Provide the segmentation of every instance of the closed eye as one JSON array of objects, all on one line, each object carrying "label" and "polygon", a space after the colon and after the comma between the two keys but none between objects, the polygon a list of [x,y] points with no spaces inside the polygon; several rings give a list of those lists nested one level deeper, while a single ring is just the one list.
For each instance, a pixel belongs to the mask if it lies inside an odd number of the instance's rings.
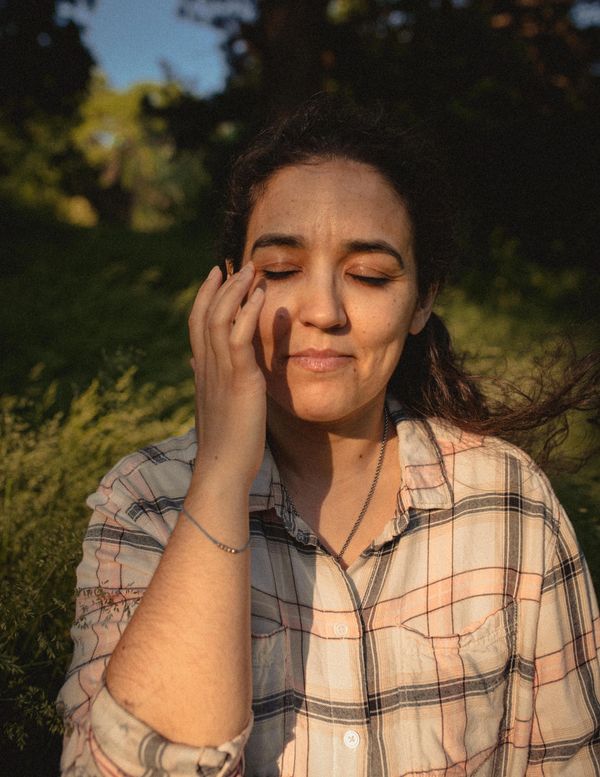
[{"label": "closed eye", "polygon": [[[348,275],[356,281],[365,285],[381,287],[389,283],[390,279],[386,277],[378,276],[367,276],[349,273]],[[261,271],[266,279],[276,281],[286,279],[299,272],[299,270],[293,269],[280,271],[265,269]]]},{"label": "closed eye", "polygon": [[283,271],[267,270],[266,269],[262,271],[264,276],[267,280],[281,280],[289,277],[299,271],[296,270],[281,270]]},{"label": "closed eye", "polygon": [[366,276],[360,275],[350,274],[350,277],[359,282],[372,286],[383,286],[389,283],[390,279],[386,277],[376,276]]}]

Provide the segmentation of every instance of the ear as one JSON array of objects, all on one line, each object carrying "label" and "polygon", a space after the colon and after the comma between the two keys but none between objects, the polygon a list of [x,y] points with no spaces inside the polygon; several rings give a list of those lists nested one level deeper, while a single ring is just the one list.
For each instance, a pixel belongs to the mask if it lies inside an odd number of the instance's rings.
[{"label": "ear", "polygon": [[225,259],[225,265],[227,273],[227,278],[231,277],[234,273],[234,269],[233,260],[229,259]]},{"label": "ear", "polygon": [[438,289],[438,285],[434,284],[428,291],[424,299],[419,298],[409,329],[409,333],[413,335],[419,334],[423,329],[427,323],[431,314],[434,303],[437,296]]}]

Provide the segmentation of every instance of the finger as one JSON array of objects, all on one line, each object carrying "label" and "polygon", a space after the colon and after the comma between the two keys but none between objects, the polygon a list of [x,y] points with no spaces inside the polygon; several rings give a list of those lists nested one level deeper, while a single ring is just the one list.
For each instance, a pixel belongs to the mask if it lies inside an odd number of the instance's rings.
[{"label": "finger", "polygon": [[[238,272],[228,278],[213,296],[209,304],[207,312],[208,317],[212,317],[213,313],[225,302],[225,306],[229,305],[225,300],[230,300],[236,296],[241,300],[249,287],[252,281],[254,274],[254,267],[252,263],[248,263]],[[219,313],[227,315],[222,309]]]},{"label": "finger", "polygon": [[254,276],[254,268],[250,263],[223,285],[210,303],[206,316],[205,341],[205,348],[211,348],[216,357],[229,360],[229,346],[231,330],[240,306],[250,287]]},{"label": "finger", "polygon": [[197,353],[199,348],[203,343],[203,333],[205,326],[206,315],[210,304],[221,285],[221,279],[218,265],[212,268],[207,277],[200,287],[193,304],[188,321],[190,333],[190,338],[193,354]]},{"label": "finger", "polygon": [[199,288],[192,306],[192,311],[196,311],[201,308],[207,307],[217,290],[222,284],[222,280],[219,266],[215,265],[211,269],[202,283]]},{"label": "finger", "polygon": [[257,367],[253,343],[253,338],[257,328],[259,317],[265,301],[265,293],[263,288],[257,286],[238,315],[230,337],[230,346],[232,366],[239,369],[244,368],[248,369]]},{"label": "finger", "polygon": [[206,324],[208,318],[217,303],[231,286],[232,278],[224,282],[223,280],[220,266],[215,266],[211,270],[197,293],[189,319],[190,337],[193,353],[201,357],[206,353],[207,343],[205,342]]}]

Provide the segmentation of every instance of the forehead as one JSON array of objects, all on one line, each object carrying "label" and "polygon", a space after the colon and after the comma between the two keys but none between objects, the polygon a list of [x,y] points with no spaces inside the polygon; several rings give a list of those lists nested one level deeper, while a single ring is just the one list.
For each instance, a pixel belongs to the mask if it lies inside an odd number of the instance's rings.
[{"label": "forehead", "polygon": [[410,240],[411,226],[407,211],[399,195],[379,172],[366,164],[353,161],[337,159],[289,166],[279,170],[271,176],[258,194],[248,224],[248,237],[266,230],[284,233],[305,234],[315,230],[335,234],[344,232],[344,237],[385,237],[406,242]]}]

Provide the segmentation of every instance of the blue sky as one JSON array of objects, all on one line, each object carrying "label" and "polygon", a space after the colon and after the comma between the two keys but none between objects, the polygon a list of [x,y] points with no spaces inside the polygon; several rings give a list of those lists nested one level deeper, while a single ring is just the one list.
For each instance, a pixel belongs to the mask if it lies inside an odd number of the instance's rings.
[{"label": "blue sky", "polygon": [[226,72],[226,66],[220,48],[221,34],[209,25],[203,25],[179,18],[176,13],[177,0],[97,0],[93,11],[78,7],[74,9],[66,4],[58,12],[72,17],[85,26],[84,41],[94,56],[98,65],[107,75],[112,86],[121,90],[140,80],[163,81],[164,75],[159,64],[161,60],[167,61],[178,78],[196,93],[204,95],[223,89]]}]

